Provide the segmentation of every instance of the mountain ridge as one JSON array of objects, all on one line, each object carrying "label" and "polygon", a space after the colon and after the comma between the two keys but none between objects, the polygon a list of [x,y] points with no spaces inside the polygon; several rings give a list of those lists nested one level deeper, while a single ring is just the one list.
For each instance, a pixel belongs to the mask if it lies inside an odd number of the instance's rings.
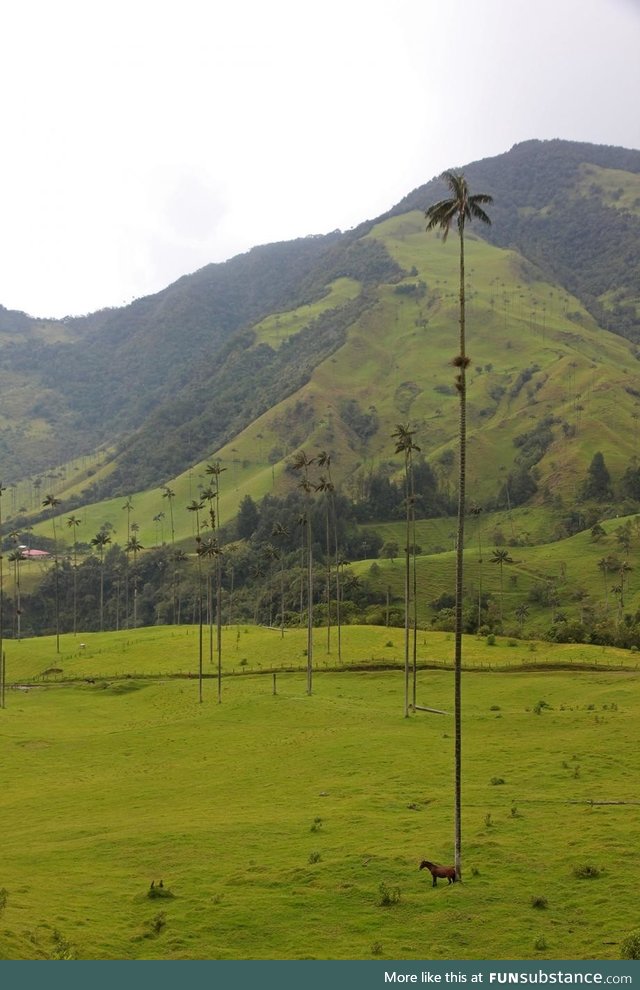
[{"label": "mountain ridge", "polygon": [[[164,483],[224,444],[310,380],[312,372],[340,348],[364,312],[384,309],[391,321],[419,297],[421,276],[410,254],[390,251],[384,238],[372,236],[373,230],[440,197],[441,181],[434,179],[410,193],[378,219],[365,221],[353,230],[258,247],[221,265],[208,266],[127,307],[63,321],[32,321],[28,327],[36,338],[27,348],[6,339],[12,317],[0,309],[0,389],[12,376],[23,375],[26,387],[40,393],[40,427],[46,440],[5,426],[10,419],[9,402],[0,400],[0,456],[6,465],[20,453],[21,467],[4,474],[11,481],[46,466],[47,437],[62,436],[57,446],[51,440],[49,464],[62,463],[66,452],[91,451],[103,442],[117,445],[102,483],[86,493],[87,499]],[[577,316],[632,340],[639,339],[638,314],[633,294],[638,262],[629,264],[627,246],[640,240],[640,211],[626,192],[621,210],[602,184],[611,176],[584,176],[584,167],[611,169],[622,164],[630,166],[623,176],[640,174],[640,152],[557,140],[522,142],[502,155],[469,164],[464,170],[472,186],[494,194],[492,229],[482,232],[489,244],[514,251],[514,271],[495,289],[494,310],[503,304],[505,324],[514,318],[515,285],[540,273],[561,285],[546,290],[559,296],[566,282],[578,301]],[[256,341],[259,322],[322,300],[339,277],[348,277],[361,287],[358,296],[317,315],[274,349],[268,340]],[[435,306],[441,306],[430,271],[422,273],[426,294],[419,319],[430,319]],[[528,320],[543,326],[555,303],[536,299]],[[610,270],[606,285],[590,285],[594,255]],[[585,230],[590,241],[581,270],[571,245],[584,239]],[[209,305],[211,284],[225,280],[224,292],[215,291],[214,313]],[[49,397],[55,415],[47,419],[41,393]],[[31,464],[25,454],[30,440],[38,452]],[[71,339],[49,341],[47,337],[63,330]],[[13,333],[27,325],[18,318]],[[367,445],[356,438],[362,457]]]}]

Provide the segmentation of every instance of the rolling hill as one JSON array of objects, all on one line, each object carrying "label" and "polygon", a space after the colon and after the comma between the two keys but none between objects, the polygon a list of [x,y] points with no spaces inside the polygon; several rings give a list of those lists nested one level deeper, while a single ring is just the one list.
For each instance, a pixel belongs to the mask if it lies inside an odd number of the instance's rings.
[{"label": "rolling hill", "polygon": [[[123,536],[122,497],[134,496],[142,541],[153,541],[153,519],[163,508],[161,485],[170,484],[182,508],[204,482],[204,462],[215,455],[229,471],[222,489],[221,517],[231,519],[245,493],[255,498],[292,487],[286,459],[299,447],[331,450],[336,481],[356,493],[364,474],[394,458],[390,436],[397,422],[409,422],[443,489],[453,489],[457,410],[450,363],[457,316],[457,247],[424,233],[423,209],[442,194],[439,180],[431,180],[378,220],[368,221],[352,231],[257,248],[222,265],[212,265],[133,305],[56,323],[0,311],[0,449],[3,479],[12,483],[10,514],[37,521],[40,494],[53,488],[67,511],[81,505],[88,532],[110,519],[117,537]],[[469,388],[470,498],[488,507],[574,498],[595,451],[603,450],[611,475],[618,479],[637,453],[638,270],[640,152],[559,141],[534,141],[465,168],[470,184],[494,195],[493,226],[482,238],[471,230],[468,242],[470,384]],[[183,511],[176,525],[183,538],[191,534],[193,523]]]}]

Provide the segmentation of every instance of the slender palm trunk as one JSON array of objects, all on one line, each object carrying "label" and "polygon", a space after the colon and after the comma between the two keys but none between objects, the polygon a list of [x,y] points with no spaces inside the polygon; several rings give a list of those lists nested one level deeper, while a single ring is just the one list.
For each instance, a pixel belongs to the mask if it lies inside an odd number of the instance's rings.
[{"label": "slender palm trunk", "polygon": [[4,709],[5,705],[5,682],[4,649],[3,624],[4,617],[3,602],[4,587],[3,589],[3,560],[2,537],[2,494],[6,490],[0,481],[0,708]]},{"label": "slender palm trunk", "polygon": [[307,586],[307,607],[308,611],[307,624],[307,694],[312,695],[313,659],[313,565],[312,542],[312,535],[310,513],[310,506],[307,515],[307,561],[308,565]]},{"label": "slender palm trunk", "polygon": [[456,875],[461,879],[462,830],[461,825],[461,779],[462,749],[461,728],[462,706],[461,696],[462,646],[463,566],[465,510],[466,488],[466,361],[464,235],[464,223],[462,218],[458,222],[460,253],[460,280],[459,293],[460,315],[459,352],[459,474],[455,584],[454,698],[454,736],[455,758],[454,789],[454,851]]},{"label": "slender palm trunk", "polygon": [[412,476],[412,540],[413,544],[412,565],[412,577],[413,617],[413,642],[412,646],[413,650],[412,661],[412,704],[413,702],[414,711],[417,703],[417,631],[418,627],[417,608],[417,573],[416,550],[416,526],[413,484],[413,473]]},{"label": "slender palm trunk", "polygon": [[406,493],[406,520],[405,573],[404,590],[405,602],[404,637],[404,718],[409,717],[409,696],[410,666],[409,662],[410,654],[410,505],[408,483],[408,473],[405,471]]}]

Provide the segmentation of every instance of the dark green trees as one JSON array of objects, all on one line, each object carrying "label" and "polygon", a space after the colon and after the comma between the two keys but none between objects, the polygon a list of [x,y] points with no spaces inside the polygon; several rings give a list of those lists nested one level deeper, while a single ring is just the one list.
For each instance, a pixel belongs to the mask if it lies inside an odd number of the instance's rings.
[{"label": "dark green trees", "polygon": [[596,452],[593,457],[587,472],[587,476],[583,484],[582,491],[582,498],[585,500],[592,499],[596,501],[605,501],[612,497],[611,480],[610,475],[601,452]]}]

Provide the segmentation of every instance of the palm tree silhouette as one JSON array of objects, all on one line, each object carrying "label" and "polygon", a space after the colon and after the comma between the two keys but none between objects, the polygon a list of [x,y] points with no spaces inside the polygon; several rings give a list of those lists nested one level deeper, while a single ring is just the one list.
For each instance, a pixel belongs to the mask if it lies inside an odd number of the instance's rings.
[{"label": "palm tree silhouette", "polygon": [[518,620],[520,627],[520,635],[522,636],[523,632],[524,622],[529,614],[529,608],[526,603],[520,603],[515,610],[515,614]]},{"label": "palm tree silhouette", "polygon": [[54,550],[54,569],[55,591],[55,617],[56,639],[56,653],[60,653],[59,634],[59,581],[58,558],[57,542],[55,518],[55,509],[61,504],[61,500],[48,493],[42,503],[43,507],[51,509],[51,514],[53,530]]},{"label": "palm tree silhouette", "polygon": [[305,514],[305,529],[307,540],[307,687],[307,694],[312,695],[313,657],[313,563],[311,517],[311,494],[313,487],[309,479],[309,469],[315,462],[315,458],[308,458],[304,451],[300,451],[294,457],[292,463],[293,470],[302,471],[302,480],[299,486],[305,493],[307,500],[307,508]]},{"label": "palm tree silhouette", "polygon": [[459,395],[459,471],[455,584],[454,683],[455,761],[454,807],[454,824],[455,866],[457,877],[461,879],[461,702],[463,574],[464,531],[466,484],[466,371],[469,361],[466,351],[465,269],[464,239],[465,223],[476,219],[489,225],[490,219],[481,206],[492,203],[492,197],[483,193],[470,195],[465,177],[447,170],[442,177],[448,186],[451,196],[434,204],[426,210],[427,231],[438,228],[443,231],[444,242],[454,221],[458,228],[459,246],[459,351],[453,362],[458,369],[456,384]]},{"label": "palm tree silhouette", "polygon": [[133,566],[133,596],[134,600],[133,611],[133,623],[134,629],[137,628],[137,592],[138,594],[137,581],[138,577],[137,572],[137,556],[140,551],[144,549],[137,536],[137,526],[134,522],[131,527],[132,534],[127,542],[125,549],[127,553],[132,552],[134,561]]},{"label": "palm tree silhouette", "polygon": [[276,522],[272,529],[272,536],[281,541],[279,553],[280,565],[280,616],[281,638],[284,638],[285,618],[284,595],[284,544],[289,536],[289,532],[285,526],[280,522]]},{"label": "palm tree silhouette", "polygon": [[4,616],[3,605],[3,562],[2,539],[2,495],[8,489],[0,481],[0,707],[5,708],[5,672],[4,659],[3,636],[3,620]]},{"label": "palm tree silhouette", "polygon": [[[204,540],[200,538],[197,542],[197,551],[199,560],[206,559],[213,559],[218,562],[222,550],[214,535]],[[222,670],[221,651],[219,648],[218,653],[218,703],[221,703],[222,697]],[[200,669],[200,675],[202,678],[202,673]]]},{"label": "palm tree silhouette", "polygon": [[202,703],[203,699],[203,674],[202,670],[203,660],[203,618],[202,595],[202,577],[201,556],[199,552],[199,546],[201,542],[200,529],[200,519],[199,514],[204,507],[204,501],[198,501],[194,499],[187,507],[187,511],[194,513],[196,521],[196,532],[195,536],[198,559],[198,598],[197,605],[198,609],[199,647],[199,702]]},{"label": "palm tree silhouette", "polygon": [[[170,487],[165,485],[162,490],[162,497],[168,500],[170,516],[171,540],[172,550],[175,551],[175,535],[173,509],[173,500],[175,497],[175,492]],[[173,624],[176,624],[176,620],[179,609],[177,606],[176,583],[176,572],[175,568],[173,573],[172,590]]]},{"label": "palm tree silhouette", "polygon": [[103,631],[104,597],[104,555],[105,547],[111,542],[111,538],[104,530],[100,530],[90,542],[92,546],[98,549],[100,561],[100,631]]},{"label": "palm tree silhouette", "polygon": [[67,520],[67,526],[73,530],[74,539],[73,542],[73,569],[74,573],[73,578],[73,631],[74,637],[77,633],[77,547],[78,543],[77,538],[77,528],[81,525],[81,521],[76,515],[71,515]]},{"label": "palm tree silhouette", "polygon": [[513,559],[507,549],[499,549],[495,548],[489,561],[499,565],[500,569],[500,620],[502,623],[503,617],[503,598],[504,594],[503,577],[503,567],[505,563],[513,563]]},{"label": "palm tree silhouette", "polygon": [[410,622],[412,599],[410,581],[410,568],[411,554],[413,554],[413,604],[414,680],[413,701],[414,707],[416,703],[417,639],[416,612],[416,572],[415,549],[415,502],[413,460],[413,452],[421,450],[413,441],[415,432],[410,429],[408,424],[398,424],[391,438],[396,441],[395,452],[404,454],[406,535],[405,542],[405,674],[404,716],[409,717]]},{"label": "palm tree silhouette", "polygon": [[[315,491],[324,495],[325,505],[325,556],[326,578],[327,622],[327,653],[330,654],[331,650],[331,560],[330,533],[330,511],[335,488],[329,473],[327,476],[321,475],[318,482],[314,487]],[[323,451],[317,457],[318,466],[325,466],[330,470],[330,455]]]}]

